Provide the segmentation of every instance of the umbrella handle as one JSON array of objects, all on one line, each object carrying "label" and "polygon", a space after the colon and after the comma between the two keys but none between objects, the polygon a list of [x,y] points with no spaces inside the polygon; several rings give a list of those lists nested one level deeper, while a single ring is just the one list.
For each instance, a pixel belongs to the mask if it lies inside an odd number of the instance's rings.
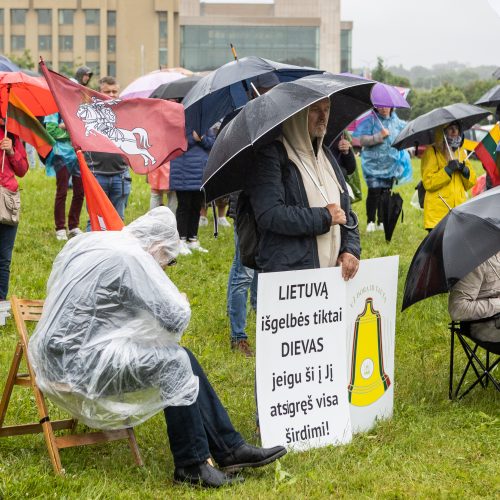
[{"label": "umbrella handle", "polygon": [[354,220],[354,224],[352,225],[344,224],[343,227],[348,230],[354,230],[358,228],[359,222],[357,215],[354,211],[350,210],[350,215]]}]

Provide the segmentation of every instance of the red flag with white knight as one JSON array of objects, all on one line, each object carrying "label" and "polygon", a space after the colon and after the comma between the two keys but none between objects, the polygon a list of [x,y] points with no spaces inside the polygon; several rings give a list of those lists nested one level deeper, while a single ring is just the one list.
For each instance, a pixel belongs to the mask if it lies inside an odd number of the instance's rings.
[{"label": "red flag with white knight", "polygon": [[123,156],[136,173],[145,174],[185,152],[187,148],[185,129],[184,109],[183,105],[159,99],[137,98],[125,100],[115,99],[78,84],[51,70],[41,60],[40,69],[46,79],[70,136],[73,147],[77,150],[117,153]]}]

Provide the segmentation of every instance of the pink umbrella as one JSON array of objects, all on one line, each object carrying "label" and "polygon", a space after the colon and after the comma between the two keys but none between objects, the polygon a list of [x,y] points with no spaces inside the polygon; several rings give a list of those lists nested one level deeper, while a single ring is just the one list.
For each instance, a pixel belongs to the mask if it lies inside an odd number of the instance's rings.
[{"label": "pink umbrella", "polygon": [[120,97],[123,99],[128,99],[136,97],[149,97],[153,91],[161,85],[167,83],[189,76],[193,76],[192,72],[183,68],[173,68],[169,69],[157,70],[142,76],[138,78],[131,83],[121,92]]}]

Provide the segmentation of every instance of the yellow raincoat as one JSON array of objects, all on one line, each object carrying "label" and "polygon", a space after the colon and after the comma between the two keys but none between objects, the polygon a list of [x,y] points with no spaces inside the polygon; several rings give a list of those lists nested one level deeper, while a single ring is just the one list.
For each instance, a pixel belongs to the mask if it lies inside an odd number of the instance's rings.
[{"label": "yellow raincoat", "polygon": [[[421,167],[422,181],[426,191],[424,206],[424,227],[427,229],[433,229],[449,211],[447,205],[451,208],[458,206],[466,200],[466,192],[476,183],[476,175],[468,160],[464,162],[471,172],[468,180],[458,171],[453,172],[451,178],[446,171],[445,168],[449,161],[447,156],[441,147],[443,143],[443,127],[439,127],[436,131],[434,145],[428,147],[423,156],[421,162]],[[462,162],[466,159],[467,153],[462,147],[453,153],[455,158]],[[445,200],[446,204],[438,197],[440,196]]]}]

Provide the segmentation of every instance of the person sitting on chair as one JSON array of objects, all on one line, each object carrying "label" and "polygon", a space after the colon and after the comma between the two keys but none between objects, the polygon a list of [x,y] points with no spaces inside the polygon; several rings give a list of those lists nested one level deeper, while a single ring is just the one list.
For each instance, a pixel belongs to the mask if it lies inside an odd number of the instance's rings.
[{"label": "person sitting on chair", "polygon": [[467,327],[471,329],[468,333],[473,340],[479,340],[488,349],[491,343],[500,343],[500,251],[480,265],[461,280],[454,285],[449,296],[449,312],[452,319],[456,321],[471,322]]},{"label": "person sitting on chair", "polygon": [[[182,334],[189,322],[191,311],[187,300],[161,269],[172,264],[178,252],[179,241],[174,214],[166,207],[157,207],[119,231],[85,233],[71,240],[57,256],[49,279],[43,313],[29,344],[29,356],[36,375],[37,384],[44,394],[79,420],[94,428],[115,429],[136,426],[163,408],[167,423],[170,446],[175,462],[174,480],[216,487],[243,479],[228,474],[245,467],[258,467],[269,463],[287,453],[282,446],[266,449],[249,446],[234,428],[227,413],[194,355],[179,345]],[[222,472],[206,462],[211,455],[226,472]]]}]

